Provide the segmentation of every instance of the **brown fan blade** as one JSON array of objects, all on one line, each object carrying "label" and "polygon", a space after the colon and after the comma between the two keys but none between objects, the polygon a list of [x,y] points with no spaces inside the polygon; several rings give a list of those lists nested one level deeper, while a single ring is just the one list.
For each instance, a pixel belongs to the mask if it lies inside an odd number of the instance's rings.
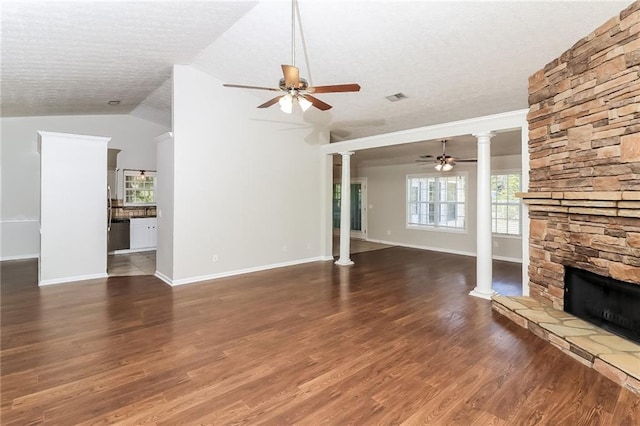
[{"label": "brown fan blade", "polygon": [[332,108],[332,106],[312,96],[307,94],[308,95],[299,95],[310,101],[315,107],[323,111],[327,110]]},{"label": "brown fan blade", "polygon": [[223,84],[224,87],[241,88],[254,89],[261,90],[276,91],[280,91],[280,89],[275,88],[271,88],[255,86],[242,85],[234,84]]},{"label": "brown fan blade", "polygon": [[361,88],[359,84],[340,84],[338,85],[333,85],[317,86],[309,87],[305,90],[309,93],[319,93],[342,92],[357,92]]},{"label": "brown fan blade", "polygon": [[461,163],[459,162],[469,162],[469,163],[473,162],[477,162],[477,159],[457,159],[456,157],[455,162]]},{"label": "brown fan blade", "polygon": [[278,96],[258,106],[257,108],[266,108],[271,106],[278,102],[282,96]]},{"label": "brown fan blade", "polygon": [[299,70],[297,67],[288,65],[281,65],[285,80],[285,86],[288,88],[298,88],[300,84],[299,77]]}]

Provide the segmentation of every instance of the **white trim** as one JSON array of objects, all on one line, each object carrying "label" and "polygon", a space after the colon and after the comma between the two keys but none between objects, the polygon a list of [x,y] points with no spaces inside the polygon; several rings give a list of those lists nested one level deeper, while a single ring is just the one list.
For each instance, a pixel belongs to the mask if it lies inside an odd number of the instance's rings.
[{"label": "white trim", "polygon": [[41,138],[43,136],[51,137],[71,139],[79,139],[83,141],[92,141],[108,143],[112,138],[112,137],[101,136],[85,135],[76,134],[45,131],[37,131]]},{"label": "white trim", "polygon": [[[366,239],[368,228],[367,216],[368,212],[367,189],[367,177],[358,177],[354,178],[351,178],[351,184],[360,184],[362,188],[361,211],[361,228],[365,229],[357,232],[350,228],[350,238],[361,239],[367,240]],[[334,179],[332,185],[332,199],[331,203],[332,211],[332,227],[334,236],[340,236],[340,227],[333,227],[333,218],[334,186],[341,183],[341,179]]]},{"label": "white trim", "polygon": [[366,241],[383,244],[403,247],[410,248],[446,253],[460,255],[472,257],[476,257],[476,253],[466,251],[436,247],[418,245],[402,243],[384,240],[370,239]]},{"label": "white trim", "polygon": [[[523,210],[524,203],[522,198],[517,203],[500,203],[494,202],[493,196],[493,192],[492,190],[491,205],[492,208],[491,213],[491,217],[492,237],[509,238],[509,237],[518,238],[522,238]],[[519,226],[519,234],[501,233],[493,232],[494,219],[493,212],[493,205],[494,206],[503,205],[510,206],[517,205],[520,209],[518,222]],[[517,169],[508,169],[503,170],[491,171],[491,186],[493,186],[493,180],[494,176],[515,175],[519,175],[520,179],[520,186],[519,191],[522,192],[522,171]]]},{"label": "white trim", "polygon": [[108,278],[108,273],[100,273],[98,274],[92,274],[88,275],[76,276],[62,278],[45,280],[39,281],[38,285],[41,286],[60,284],[70,282],[89,280],[95,279]]},{"label": "white trim", "polygon": [[170,279],[164,275],[157,272],[155,276],[172,286],[176,286],[223,278],[246,274],[256,272],[284,267],[293,266],[301,264],[322,261],[333,260],[333,257],[321,256],[316,257],[278,263],[243,269],[219,273],[174,280]]},{"label": "white trim", "polygon": [[[522,243],[522,290],[523,296],[529,296],[530,292],[529,285],[529,277],[528,272],[530,260],[529,242],[530,234],[530,222],[528,205],[523,203],[522,210],[522,221],[521,225]],[[528,141],[529,142],[528,134],[529,126],[526,116],[522,118],[521,129],[521,189],[524,193],[529,190],[529,180],[530,166],[529,161],[530,159]]]},{"label": "white trim", "polygon": [[[472,252],[465,251],[438,247],[426,246],[402,243],[384,240],[371,239],[367,239],[366,241],[388,245],[432,251],[466,256],[471,257],[476,257],[476,253]],[[492,259],[495,260],[511,262],[516,263],[522,263],[521,259],[502,256],[493,256]]]},{"label": "white trim", "polygon": [[499,256],[493,255],[492,258],[494,260],[504,261],[508,262],[517,263],[522,263],[522,259],[504,256]]},{"label": "white trim", "polygon": [[30,254],[18,255],[10,256],[0,257],[0,261],[12,261],[16,260],[37,259],[40,255],[36,253],[34,254]]},{"label": "white trim", "polygon": [[427,140],[446,138],[463,135],[476,134],[492,131],[501,131],[522,128],[527,118],[528,108],[514,111],[435,125],[372,136],[324,145],[320,146],[320,152],[324,154],[336,154],[341,152],[396,145],[401,144],[421,142]]},{"label": "white trim", "polygon": [[170,286],[172,286],[172,280],[167,276],[158,271],[155,271],[154,276],[162,281],[166,284]]},{"label": "white trim", "polygon": [[0,224],[9,223],[20,223],[35,222],[39,222],[39,219],[12,219],[8,220],[0,220]]},{"label": "white trim", "polygon": [[[462,234],[468,234],[468,180],[468,171],[448,171],[450,172],[436,173],[429,173],[407,174],[405,176],[405,229],[410,230],[444,232]],[[410,200],[409,189],[409,179],[433,178],[438,179],[447,177],[463,177],[465,186],[465,201],[461,204],[464,204],[464,228],[429,225],[417,225],[409,224],[409,204]],[[433,202],[437,204],[446,203],[448,201],[440,201],[438,196],[438,200]]]}]

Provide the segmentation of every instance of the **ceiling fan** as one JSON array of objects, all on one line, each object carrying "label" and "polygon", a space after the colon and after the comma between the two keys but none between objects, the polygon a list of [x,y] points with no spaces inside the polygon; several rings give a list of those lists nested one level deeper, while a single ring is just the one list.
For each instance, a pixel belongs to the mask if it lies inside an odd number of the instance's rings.
[{"label": "ceiling fan", "polygon": [[312,105],[317,108],[324,111],[333,107],[310,94],[320,93],[343,92],[356,92],[360,90],[360,86],[354,83],[350,84],[327,85],[321,86],[310,86],[307,80],[299,76],[299,70],[295,65],[295,13],[297,9],[297,0],[292,0],[291,32],[292,34],[292,56],[291,65],[281,65],[283,76],[279,81],[278,88],[265,87],[235,84],[222,84],[226,87],[274,91],[284,93],[258,106],[258,108],[266,108],[278,103],[282,111],[286,113],[292,113],[294,101],[298,103],[302,110],[305,111]]},{"label": "ceiling fan", "polygon": [[[446,154],[446,144],[447,140],[442,140],[442,155],[435,157],[435,169],[438,171],[448,171],[452,170],[455,164],[460,162],[477,162],[477,159],[460,159],[450,156]],[[420,155],[421,160],[416,160],[416,162],[421,163],[432,163],[434,160],[426,160],[429,158],[434,158],[433,155]]]}]

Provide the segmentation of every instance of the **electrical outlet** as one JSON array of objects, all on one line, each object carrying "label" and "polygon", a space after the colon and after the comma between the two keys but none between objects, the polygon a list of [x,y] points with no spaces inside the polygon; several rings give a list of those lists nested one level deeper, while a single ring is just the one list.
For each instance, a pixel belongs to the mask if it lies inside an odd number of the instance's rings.
[{"label": "electrical outlet", "polygon": [[391,230],[387,230],[387,235],[391,235]]},{"label": "electrical outlet", "polygon": [[217,254],[213,254],[212,257],[212,262],[214,262],[214,263],[218,261],[218,256]]}]

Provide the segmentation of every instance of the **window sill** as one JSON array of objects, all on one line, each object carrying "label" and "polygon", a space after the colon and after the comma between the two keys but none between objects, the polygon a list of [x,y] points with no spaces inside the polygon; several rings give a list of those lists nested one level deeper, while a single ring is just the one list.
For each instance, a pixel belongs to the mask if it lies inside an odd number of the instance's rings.
[{"label": "window sill", "polygon": [[406,225],[406,229],[409,230],[425,231],[432,232],[439,232],[459,234],[468,234],[467,229],[446,228],[442,227],[415,226],[410,225]]}]

